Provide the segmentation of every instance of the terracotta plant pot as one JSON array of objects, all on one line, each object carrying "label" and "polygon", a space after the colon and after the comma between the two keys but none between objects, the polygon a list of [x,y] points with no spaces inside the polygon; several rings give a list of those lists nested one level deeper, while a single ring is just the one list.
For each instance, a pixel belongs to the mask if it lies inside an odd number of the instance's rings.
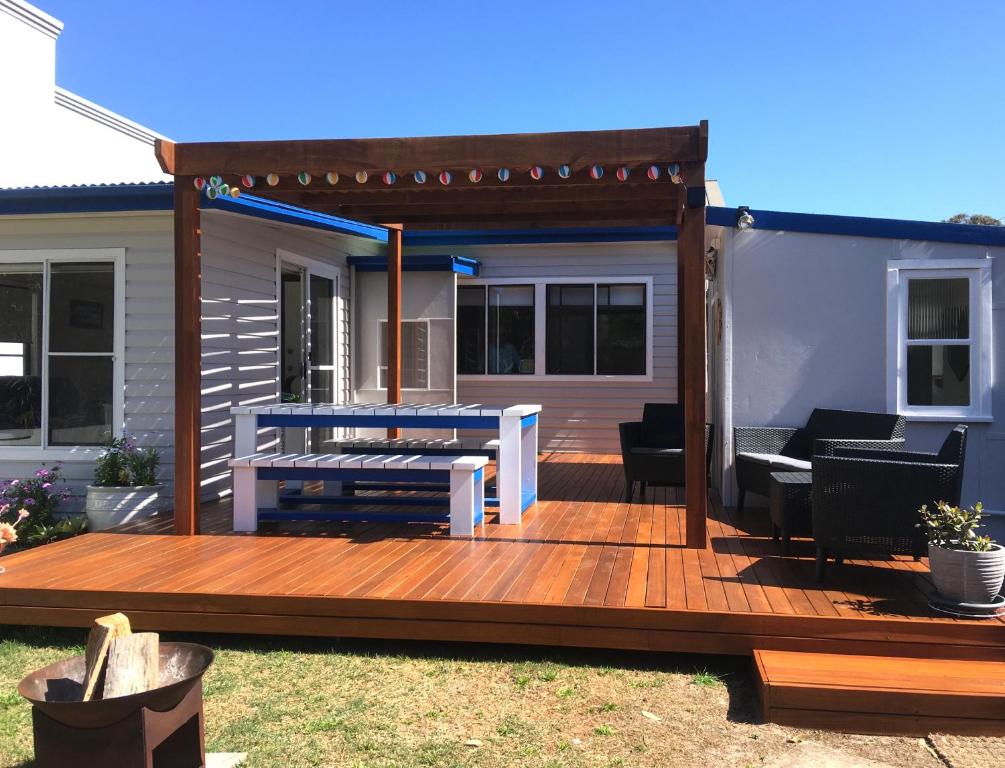
[{"label": "terracotta plant pot", "polygon": [[121,487],[107,487],[87,486],[87,491],[85,508],[89,531],[102,531],[123,524],[156,516],[161,510],[160,498],[164,490],[164,484],[158,484],[147,486]]},{"label": "terracotta plant pot", "polygon": [[929,544],[929,554],[930,568],[935,586],[942,597],[953,602],[984,605],[991,604],[1000,592],[1005,578],[1005,548],[998,544],[993,544],[990,551],[980,552],[951,549]]}]

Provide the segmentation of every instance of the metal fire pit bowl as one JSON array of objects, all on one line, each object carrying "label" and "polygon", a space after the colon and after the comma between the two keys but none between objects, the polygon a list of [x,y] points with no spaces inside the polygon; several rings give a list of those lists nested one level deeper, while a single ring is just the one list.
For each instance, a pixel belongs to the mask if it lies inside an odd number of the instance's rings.
[{"label": "metal fire pit bowl", "polygon": [[74,728],[101,728],[117,723],[144,708],[162,713],[175,708],[198,682],[215,658],[212,650],[199,644],[162,642],[159,647],[159,687],[145,692],[106,700],[81,701],[85,662],[84,656],[79,656],[47,666],[25,677],[18,686],[19,693],[40,711],[53,720]]}]

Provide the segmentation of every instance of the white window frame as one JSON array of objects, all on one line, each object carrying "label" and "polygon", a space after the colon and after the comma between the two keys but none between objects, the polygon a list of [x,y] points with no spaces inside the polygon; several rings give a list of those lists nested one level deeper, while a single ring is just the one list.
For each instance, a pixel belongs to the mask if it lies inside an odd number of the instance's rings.
[{"label": "white window frame", "polygon": [[[401,387],[402,392],[423,392],[431,389],[430,346],[431,334],[430,322],[429,318],[404,318],[401,322],[403,326],[408,323],[425,325],[427,342],[425,356],[425,367],[427,378],[427,387]],[[379,352],[378,351],[377,370],[377,377],[376,381],[378,389],[386,389],[386,381],[385,386],[381,387],[381,371],[385,372],[385,380],[388,366],[380,362]],[[378,349],[379,351],[380,340],[386,332],[387,318],[379,318],[377,322],[378,326]]]},{"label": "white window frame", "polygon": [[[457,381],[478,381],[546,382],[603,381],[645,384],[653,382],[653,275],[618,275],[617,276],[577,277],[560,276],[546,277],[480,278],[463,278],[457,280],[457,286],[527,285],[534,287],[535,331],[535,374],[456,374]],[[546,286],[559,284],[592,284],[594,288],[594,317],[596,317],[596,286],[603,284],[618,285],[643,285],[645,290],[646,374],[546,374],[546,321],[547,317]]]},{"label": "white window frame", "polygon": [[[914,421],[991,421],[992,355],[992,280],[990,259],[934,259],[890,260],[887,265],[887,409]],[[969,282],[970,311],[970,334],[968,339],[927,339],[916,343],[940,345],[967,343],[971,347],[970,406],[912,406],[907,403],[907,365],[908,283],[911,278],[966,278]]]},{"label": "white window frame", "polygon": [[[112,431],[115,438],[123,435],[125,388],[125,293],[126,289],[125,268],[125,248],[0,250],[0,265],[9,264],[42,263],[44,276],[43,296],[42,363],[42,446],[0,446],[0,460],[54,461],[93,460],[102,451],[102,446],[47,446],[49,349],[50,293],[50,263],[85,263],[104,262],[113,264],[114,302],[112,406]],[[104,353],[57,353],[64,356],[106,355]]]}]

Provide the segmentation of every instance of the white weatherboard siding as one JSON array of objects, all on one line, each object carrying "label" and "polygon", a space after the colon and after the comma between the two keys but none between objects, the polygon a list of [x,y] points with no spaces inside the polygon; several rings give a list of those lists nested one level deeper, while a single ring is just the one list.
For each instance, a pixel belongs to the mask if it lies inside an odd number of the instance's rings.
[{"label": "white weatherboard siding", "polygon": [[[126,320],[124,426],[142,445],[156,447],[162,452],[161,478],[169,485],[168,494],[174,493],[170,485],[173,475],[173,243],[173,219],[170,212],[0,217],[0,264],[3,250],[125,248]],[[74,498],[68,508],[75,509],[82,505],[86,484],[92,479],[94,450],[80,450],[72,458],[59,460]],[[30,476],[40,465],[37,459],[19,459],[9,452],[0,452],[0,476],[6,479]]]},{"label": "white weatherboard siding", "polygon": [[[228,409],[237,405],[255,405],[279,400],[279,337],[277,287],[277,250],[334,266],[339,268],[338,353],[343,366],[338,377],[339,394],[344,399],[351,391],[348,361],[350,325],[347,255],[373,255],[384,252],[383,243],[293,226],[275,224],[216,210],[202,212],[203,319],[202,324],[202,497],[217,498],[231,493],[231,474],[226,462],[233,456],[233,423]],[[277,440],[274,429],[261,434],[259,448],[265,448]]]},{"label": "white weatherboard siding", "polygon": [[552,278],[586,277],[625,283],[635,278],[653,278],[653,299],[652,380],[607,380],[597,377],[575,381],[540,378],[522,380],[519,376],[499,378],[458,377],[457,400],[468,403],[540,403],[543,407],[540,423],[540,450],[578,452],[619,453],[618,422],[639,420],[644,402],[675,402],[677,397],[677,303],[676,244],[672,242],[645,243],[500,245],[409,248],[407,253],[449,253],[478,259],[481,263],[480,278],[525,278],[529,280]]},{"label": "white weatherboard siding", "polygon": [[[743,232],[724,230],[724,246],[718,274],[720,295],[728,296],[724,320],[731,337],[723,379],[731,391],[719,395],[727,399],[720,447],[724,460],[722,487],[727,504],[736,501],[732,470],[732,426],[798,426],[804,424],[814,406],[879,411],[887,410],[887,266],[894,260],[992,260],[992,382],[1005,381],[1005,275],[1004,248],[891,239],[754,230]],[[963,501],[969,505],[981,499],[989,509],[1005,510],[1005,430],[998,423],[958,419],[969,426]],[[909,449],[935,450],[957,421],[927,422],[908,419],[907,441]],[[1001,386],[992,386],[992,414],[998,421],[1005,417],[1005,395]]]}]

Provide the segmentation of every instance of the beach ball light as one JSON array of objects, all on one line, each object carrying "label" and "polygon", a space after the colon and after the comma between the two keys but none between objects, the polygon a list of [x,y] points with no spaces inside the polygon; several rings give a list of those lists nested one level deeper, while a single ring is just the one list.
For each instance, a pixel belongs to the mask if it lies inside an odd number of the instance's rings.
[{"label": "beach ball light", "polygon": [[425,184],[427,180],[427,173],[421,170],[416,170],[413,174],[414,181],[418,184]]},{"label": "beach ball light", "polygon": [[269,186],[275,186],[279,183],[279,178],[278,174],[273,173],[269,173],[266,177],[266,181]]},{"label": "beach ball light", "polygon": [[334,171],[329,171],[331,172],[327,172],[325,177],[328,184],[333,186],[337,184],[340,178],[338,173]]},{"label": "beach ball light", "polygon": [[205,190],[207,198],[210,200],[216,199],[219,193],[217,188],[213,186],[207,186]]},{"label": "beach ball light", "polygon": [[471,183],[477,183],[481,181],[482,177],[482,172],[478,169],[473,169],[468,172],[468,178]]},{"label": "beach ball light", "polygon": [[389,186],[394,184],[397,180],[396,174],[392,171],[386,171],[382,176],[382,180],[384,184]]},{"label": "beach ball light", "polygon": [[680,167],[678,163],[671,163],[667,168],[668,175],[673,176],[679,176],[680,172]]},{"label": "beach ball light", "polygon": [[253,175],[243,175],[241,178],[241,185],[247,188],[252,188],[255,186],[256,180]]},{"label": "beach ball light", "polygon": [[533,180],[538,181],[543,178],[544,171],[541,166],[533,166],[530,170],[530,175]]},{"label": "beach ball light", "polygon": [[224,196],[228,196],[230,192],[231,187],[227,184],[221,184],[217,189],[219,195]]},{"label": "beach ball light", "polygon": [[219,187],[223,182],[222,177],[215,175],[210,177],[209,182],[210,186],[215,187]]},{"label": "beach ball light", "polygon": [[452,181],[452,175],[449,171],[443,170],[445,171],[441,171],[438,177],[440,183],[445,186],[450,184]]},{"label": "beach ball light", "polygon": [[305,171],[301,171],[297,176],[298,182],[302,185],[306,186],[310,184],[312,180],[311,174]]},{"label": "beach ball light", "polygon": [[504,183],[508,181],[510,177],[510,170],[507,168],[500,168],[497,173],[498,180]]},{"label": "beach ball light", "polygon": [[206,179],[198,176],[193,179],[193,184],[196,190],[202,191],[206,185]]},{"label": "beach ball light", "polygon": [[617,169],[616,174],[617,179],[622,182],[627,181],[630,172],[627,166],[622,166]]},{"label": "beach ball light", "polygon": [[230,188],[229,193],[230,197],[234,199],[238,199],[241,195],[241,189],[236,185]]},{"label": "beach ball light", "polygon": [[368,179],[368,174],[365,170],[361,170],[356,172],[355,177],[356,181],[360,184],[365,184]]},{"label": "beach ball light", "polygon": [[564,164],[559,166],[558,170],[558,174],[560,178],[564,179],[568,179],[571,175],[571,170],[570,165]]},{"label": "beach ball light", "polygon": [[654,181],[660,179],[660,168],[655,165],[650,165],[647,171],[647,175],[649,179]]},{"label": "beach ball light", "polygon": [[602,166],[597,164],[595,164],[590,167],[589,172],[590,177],[594,180],[598,180],[602,178],[604,174],[604,170]]}]

